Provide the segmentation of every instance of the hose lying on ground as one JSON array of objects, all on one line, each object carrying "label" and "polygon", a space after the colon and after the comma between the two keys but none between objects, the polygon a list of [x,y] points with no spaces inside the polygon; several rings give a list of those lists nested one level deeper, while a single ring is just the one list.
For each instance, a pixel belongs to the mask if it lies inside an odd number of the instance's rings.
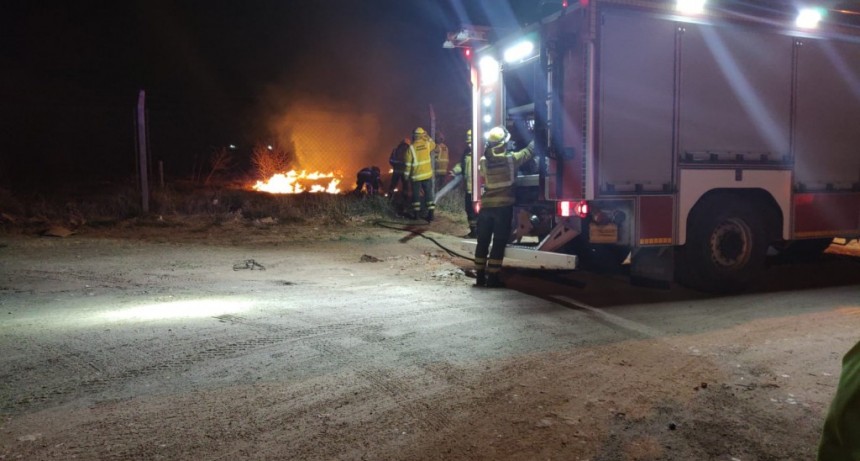
[{"label": "hose lying on ground", "polygon": [[410,232],[412,235],[416,235],[429,240],[439,247],[451,256],[457,257],[474,262],[472,257],[462,255],[446,247],[433,238],[425,235],[424,236],[423,229],[419,230],[414,228],[416,226],[426,226],[426,223],[414,224],[409,224],[409,227],[400,227],[391,224],[402,224],[400,223],[387,223],[381,220],[378,220],[373,223],[380,227],[399,231]]}]

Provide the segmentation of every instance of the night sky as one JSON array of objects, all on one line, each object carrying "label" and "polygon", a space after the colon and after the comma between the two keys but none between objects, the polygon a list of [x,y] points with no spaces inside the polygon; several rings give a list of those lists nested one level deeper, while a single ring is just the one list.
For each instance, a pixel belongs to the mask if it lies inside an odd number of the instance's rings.
[{"label": "night sky", "polygon": [[469,122],[468,65],[459,51],[441,48],[447,32],[458,30],[463,23],[511,27],[537,19],[540,0],[377,0],[324,2],[315,0],[199,1],[126,0],[122,1],[4,2],[0,23],[0,67],[0,118],[0,179],[7,188],[33,188],[45,181],[126,181],[135,174],[134,141],[134,111],[139,90],[146,90],[152,159],[163,160],[168,177],[189,177],[196,164],[218,147],[235,144],[241,157],[256,143],[290,144],[289,123],[308,117],[318,120],[313,137],[331,139],[336,148],[317,163],[344,163],[352,167],[363,162],[385,163],[389,150],[416,126],[429,127],[429,104],[435,108],[438,128],[446,133],[454,153],[462,149],[462,134]]}]

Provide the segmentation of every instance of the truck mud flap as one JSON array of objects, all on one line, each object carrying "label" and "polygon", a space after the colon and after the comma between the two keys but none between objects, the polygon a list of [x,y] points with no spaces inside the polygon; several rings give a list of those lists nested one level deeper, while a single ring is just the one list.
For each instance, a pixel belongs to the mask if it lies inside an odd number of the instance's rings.
[{"label": "truck mud flap", "polygon": [[[574,255],[537,250],[533,247],[514,245],[507,245],[505,252],[505,258],[503,264],[505,266],[532,268],[538,268],[552,270],[575,270],[577,267],[577,257]],[[470,254],[474,254],[475,249],[477,242],[474,240],[461,240],[461,248]]]}]

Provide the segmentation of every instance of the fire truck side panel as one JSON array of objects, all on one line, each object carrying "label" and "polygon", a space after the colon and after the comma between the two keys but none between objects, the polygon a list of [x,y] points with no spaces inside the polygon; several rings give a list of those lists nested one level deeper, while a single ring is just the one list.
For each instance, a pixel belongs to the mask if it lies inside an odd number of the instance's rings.
[{"label": "fire truck side panel", "polygon": [[684,24],[681,44],[679,152],[754,153],[769,154],[773,160],[789,155],[793,38],[766,30],[727,26]]},{"label": "fire truck side panel", "polygon": [[637,226],[638,232],[637,242],[639,246],[661,245],[659,246],[671,245],[674,241],[673,224],[675,196],[669,195],[647,195],[639,198],[636,214],[639,221]]},{"label": "fire truck side panel", "polygon": [[646,14],[609,9],[602,15],[598,72],[600,76],[598,178],[600,196],[615,193],[631,192],[637,189],[644,192],[668,190],[672,182],[673,150],[673,110],[674,94],[675,26],[673,22]]},{"label": "fire truck side panel", "polygon": [[860,193],[842,192],[844,193],[821,192],[817,193],[803,193],[794,195],[794,237],[799,239],[829,237],[836,235],[845,236],[860,236]]},{"label": "fire truck side panel", "polygon": [[825,41],[814,39],[801,39],[798,47],[797,84],[795,167],[795,184],[798,189],[811,191],[828,189],[845,190],[860,186],[860,101],[860,42]]},{"label": "fire truck side panel", "polygon": [[547,158],[547,171],[544,194],[548,200],[579,199],[585,197],[585,97],[586,85],[584,72],[586,61],[582,25],[585,17],[582,13],[566,15],[548,25],[544,37],[545,43],[551,43],[551,51],[552,83],[549,98],[552,129],[552,155]]}]

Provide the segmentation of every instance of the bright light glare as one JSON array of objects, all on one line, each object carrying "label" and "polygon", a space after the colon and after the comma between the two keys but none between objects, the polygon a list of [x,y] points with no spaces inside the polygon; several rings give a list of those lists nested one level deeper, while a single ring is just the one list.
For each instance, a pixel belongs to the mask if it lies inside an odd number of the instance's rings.
[{"label": "bright light glare", "polygon": [[492,120],[492,116],[489,114],[487,114],[483,116],[483,120],[485,124],[490,124]]},{"label": "bright light glare", "polygon": [[479,63],[481,78],[481,83],[486,86],[493,85],[498,81],[500,69],[499,61],[489,56],[486,56],[481,59]]},{"label": "bright light glare", "polygon": [[818,27],[819,23],[823,18],[822,10],[818,8],[808,8],[800,10],[796,20],[797,27],[809,29]]},{"label": "bright light glare", "polygon": [[492,104],[492,99],[489,97],[485,97],[483,101],[484,106],[486,107],[490,107]]},{"label": "bright light glare", "polygon": [[534,49],[534,44],[530,41],[522,41],[505,50],[504,55],[504,60],[509,63],[519,62],[530,56]]},{"label": "bright light glare", "polygon": [[567,217],[571,216],[571,202],[567,201],[559,201],[557,207],[557,214],[563,217]]},{"label": "bright light glare", "polygon": [[686,14],[700,14],[704,12],[704,7],[707,0],[677,0],[676,5],[676,10],[681,13]]},{"label": "bright light glare", "polygon": [[246,301],[211,299],[202,299],[198,300],[179,301],[150,304],[115,310],[101,314],[106,320],[155,320],[168,319],[213,317],[226,314],[232,314],[247,311],[251,306],[251,302]]}]

